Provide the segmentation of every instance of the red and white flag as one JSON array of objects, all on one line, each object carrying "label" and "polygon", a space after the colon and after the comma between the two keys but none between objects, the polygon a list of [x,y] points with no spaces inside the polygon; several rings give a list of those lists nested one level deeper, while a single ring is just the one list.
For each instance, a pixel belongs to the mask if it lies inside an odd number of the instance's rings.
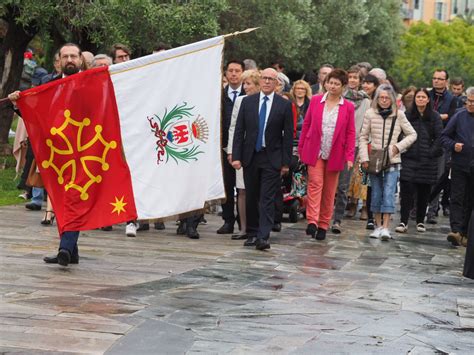
[{"label": "red and white flag", "polygon": [[220,144],[220,107],[222,54],[224,37],[218,37],[104,68],[91,69],[23,92],[17,103],[26,125],[37,163],[57,217],[59,231],[91,229],[135,219],[162,218],[202,208],[205,202],[225,197],[222,175]]}]

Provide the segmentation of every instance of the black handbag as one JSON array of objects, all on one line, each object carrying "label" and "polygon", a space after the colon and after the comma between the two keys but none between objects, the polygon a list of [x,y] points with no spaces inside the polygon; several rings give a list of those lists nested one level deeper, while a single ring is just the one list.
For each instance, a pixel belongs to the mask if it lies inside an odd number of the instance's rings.
[{"label": "black handbag", "polygon": [[396,115],[392,120],[391,128],[389,134],[387,146],[383,147],[384,143],[384,139],[385,127],[386,119],[384,119],[383,127],[382,142],[382,148],[380,149],[372,148],[369,154],[369,164],[367,172],[371,174],[378,174],[385,170],[389,168],[390,164],[389,150],[389,146],[393,133],[396,119]]}]

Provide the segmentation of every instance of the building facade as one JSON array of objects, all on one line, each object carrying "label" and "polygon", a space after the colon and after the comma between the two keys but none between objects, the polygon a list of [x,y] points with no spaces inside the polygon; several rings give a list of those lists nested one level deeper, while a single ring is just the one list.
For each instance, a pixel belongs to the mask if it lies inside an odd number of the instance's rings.
[{"label": "building facade", "polygon": [[467,15],[469,12],[474,10],[474,0],[403,0],[401,11],[404,22],[408,25],[414,22],[422,21],[428,23],[432,20],[437,20],[443,22],[448,22],[459,15]]}]

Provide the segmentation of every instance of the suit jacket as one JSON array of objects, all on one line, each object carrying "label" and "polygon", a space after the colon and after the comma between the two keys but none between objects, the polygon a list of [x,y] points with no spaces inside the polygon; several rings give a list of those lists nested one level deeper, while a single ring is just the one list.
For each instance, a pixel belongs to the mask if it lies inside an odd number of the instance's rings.
[{"label": "suit jacket", "polygon": [[[291,102],[275,94],[267,122],[265,132],[265,151],[272,166],[276,169],[280,170],[282,166],[289,166],[291,161],[293,134],[293,116]],[[259,103],[260,93],[243,98],[235,129],[232,154],[234,162],[238,160],[242,162],[243,168],[251,164],[255,149],[258,135],[259,125]]]},{"label": "suit jacket", "polygon": [[[231,122],[231,117],[233,109],[234,104],[228,95],[230,89],[232,92],[232,90],[228,84],[222,91],[222,103],[221,107],[222,111],[222,147],[225,148],[228,146],[229,133],[229,129]],[[245,95],[245,91],[242,84],[241,92],[239,96]]]},{"label": "suit jacket", "polygon": [[[343,98],[343,104],[339,106],[339,111],[331,148],[328,160],[328,171],[342,171],[347,161],[354,161],[355,147],[355,132],[354,105],[349,101]],[[298,147],[301,162],[315,167],[320,153],[322,134],[322,124],[325,102],[321,102],[324,95],[316,95],[311,100],[310,105],[305,117]]]}]

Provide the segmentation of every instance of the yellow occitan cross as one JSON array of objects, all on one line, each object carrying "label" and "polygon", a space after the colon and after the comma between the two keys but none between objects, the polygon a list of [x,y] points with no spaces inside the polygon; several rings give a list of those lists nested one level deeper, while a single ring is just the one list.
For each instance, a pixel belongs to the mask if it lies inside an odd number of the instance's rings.
[{"label": "yellow occitan cross", "polygon": [[124,196],[122,196],[120,200],[116,197],[115,198],[115,202],[111,202],[110,204],[115,207],[114,208],[111,213],[112,213],[116,212],[119,216],[121,212],[126,212],[125,208],[124,207],[128,204],[123,201],[124,200]]},{"label": "yellow occitan cross", "polygon": [[[113,140],[108,142],[103,138],[102,133],[103,128],[100,124],[95,126],[95,135],[90,141],[83,145],[81,140],[83,130],[91,124],[91,120],[86,117],[81,121],[77,121],[71,118],[71,113],[67,108],[64,112],[65,122],[58,128],[53,126],[50,131],[51,135],[57,135],[63,139],[68,149],[59,149],[53,145],[53,141],[47,138],[46,143],[50,149],[50,156],[48,160],[42,161],[42,167],[46,169],[50,167],[57,173],[58,177],[57,181],[61,185],[65,183],[63,175],[67,168],[71,166],[71,180],[64,186],[65,192],[72,188],[80,192],[80,198],[86,201],[89,197],[87,191],[93,183],[101,183],[102,179],[102,175],[94,175],[89,169],[86,163],[90,161],[100,162],[102,171],[107,171],[110,167],[106,160],[108,151],[117,148],[117,142]],[[72,155],[74,152],[74,148],[69,139],[63,132],[69,124],[78,127],[75,147],[77,152],[83,152],[94,145],[98,140],[104,147],[102,156],[86,155],[81,157],[80,161],[82,168],[89,179],[83,186],[76,183],[76,176],[78,167],[75,158],[69,160],[61,166],[57,166],[54,161],[55,155]]]}]

